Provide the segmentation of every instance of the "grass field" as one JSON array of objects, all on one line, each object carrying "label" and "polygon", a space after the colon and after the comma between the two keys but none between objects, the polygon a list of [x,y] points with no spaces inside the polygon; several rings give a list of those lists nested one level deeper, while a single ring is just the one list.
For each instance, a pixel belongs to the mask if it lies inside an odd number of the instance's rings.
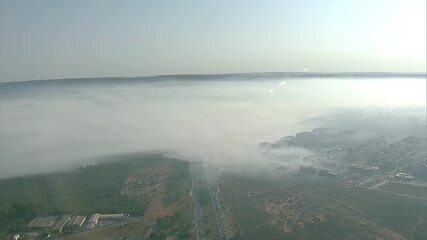
[{"label": "grass field", "polygon": [[[333,181],[317,178],[295,175],[284,177],[280,179],[227,176],[224,181],[223,188],[224,196],[232,211],[239,223],[239,236],[235,239],[365,239],[410,239],[413,235],[415,239],[427,239],[423,228],[425,224],[422,220],[427,215],[427,203],[382,192],[359,188],[346,188]],[[283,206],[283,214],[266,212],[266,206]],[[291,204],[286,203],[293,199],[297,199]]]},{"label": "grass field", "polygon": [[390,182],[380,187],[380,189],[384,190],[398,193],[405,194],[417,197],[426,198],[427,200],[427,187],[418,186],[402,183],[394,182]]},{"label": "grass field", "polygon": [[[127,154],[107,157],[95,165],[86,166],[65,172],[0,180],[0,239],[13,232],[23,232],[26,223],[34,216],[69,214],[76,214],[89,216],[94,212],[107,213],[129,213],[131,217],[144,216],[148,209],[154,216],[153,223],[159,218],[174,216],[175,212],[180,212],[179,223],[183,219],[188,219],[189,210],[182,207],[177,207],[177,201],[185,205],[185,198],[187,197],[188,163],[181,161],[164,157],[157,153],[143,153],[139,154]],[[152,203],[158,204],[151,207]]]},{"label": "grass field", "polygon": [[427,215],[427,202],[419,200],[408,198],[390,193],[360,188],[349,188],[347,189],[334,189],[321,192],[322,196],[332,199],[359,211],[368,218],[376,222],[380,225],[397,232],[406,237],[411,237],[413,227],[417,224],[418,220]]}]

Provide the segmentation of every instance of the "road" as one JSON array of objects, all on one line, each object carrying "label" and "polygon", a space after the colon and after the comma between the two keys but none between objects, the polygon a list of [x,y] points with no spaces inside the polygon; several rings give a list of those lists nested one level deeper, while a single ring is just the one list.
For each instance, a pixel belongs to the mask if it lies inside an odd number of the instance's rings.
[{"label": "road", "polygon": [[385,192],[387,193],[394,194],[394,195],[403,197],[415,199],[425,201],[427,201],[427,198],[419,197],[406,194],[396,192],[385,190],[378,188],[375,189],[371,188],[363,187],[363,188],[375,191]]},{"label": "road", "polygon": [[201,207],[199,203],[199,198],[198,194],[199,190],[199,186],[198,182],[200,181],[201,175],[201,164],[196,162],[194,162],[190,164],[190,169],[191,189],[193,201],[193,209],[195,226],[196,236],[197,240],[206,240],[205,233],[203,219],[202,211]]},{"label": "road", "polygon": [[219,193],[213,186],[209,186],[209,190],[213,206],[216,216],[218,227],[222,240],[226,240],[231,239],[230,230],[229,226],[226,221],[225,218],[225,213],[221,204]]},{"label": "road", "polygon": [[193,200],[193,206],[196,235],[198,240],[202,240],[206,239],[205,230],[203,219],[202,209],[199,201],[200,199],[198,195],[201,189],[207,189],[209,192],[209,196],[212,202],[212,206],[214,210],[219,232],[222,240],[226,240],[231,239],[231,233],[230,228],[226,221],[226,216],[225,212],[221,203],[220,193],[214,185],[208,184],[205,178],[203,164],[200,162],[192,162],[190,166],[191,188]]},{"label": "road", "polygon": [[375,190],[376,189],[380,189],[380,187],[386,184],[391,180],[388,179],[386,179],[377,184],[371,187],[371,189]]}]

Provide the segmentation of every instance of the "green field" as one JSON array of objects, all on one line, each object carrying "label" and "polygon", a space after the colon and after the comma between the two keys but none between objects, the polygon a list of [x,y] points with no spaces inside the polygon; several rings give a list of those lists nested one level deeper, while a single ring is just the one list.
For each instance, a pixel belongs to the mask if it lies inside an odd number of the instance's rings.
[{"label": "green field", "polygon": [[176,236],[176,240],[187,240],[192,238],[192,232],[193,224],[191,220],[187,218],[183,215],[179,213],[175,213],[174,215],[161,218],[159,218],[154,226],[153,231],[149,238],[151,240],[161,240],[165,239],[169,236]]},{"label": "green field", "polygon": [[[345,205],[358,210],[368,218],[371,219],[380,225],[400,233],[401,234],[406,237],[411,236],[413,227],[415,226],[420,219],[427,215],[427,202],[400,196],[390,193],[377,191],[361,188],[350,188],[348,189],[335,189],[322,192],[322,196],[335,200]],[[427,235],[425,236],[427,240]]]},{"label": "green field", "polygon": [[403,183],[393,182],[391,182],[379,187],[383,190],[409,195],[417,197],[426,198],[427,200],[427,187],[417,186],[412,185]]},{"label": "green field", "polygon": [[[421,220],[427,215],[427,202],[419,201],[397,196],[383,192],[357,188],[346,188],[333,181],[320,178],[315,178],[295,175],[281,178],[282,179],[226,176],[222,187],[225,199],[239,223],[239,232],[236,239],[328,239],[409,239],[413,234],[418,239],[427,239],[426,232],[423,228],[425,222]],[[271,215],[268,215],[265,209],[265,205],[284,201],[293,196],[299,196],[300,208],[291,209],[273,224]],[[303,222],[304,217],[310,216],[310,209],[321,211],[326,220],[321,222]],[[302,212],[297,218],[300,224],[290,224],[284,221],[288,217],[298,211]],[[286,233],[283,229],[283,225],[292,226],[291,231]]]},{"label": "green field", "polygon": [[111,156],[101,160],[99,164],[82,167],[66,172],[15,178],[0,180],[0,240],[12,232],[22,231],[29,220],[36,216],[68,214],[90,215],[96,212],[105,213],[128,213],[132,216],[142,216],[148,208],[150,201],[150,195],[136,196],[122,193],[127,177],[134,172],[161,163],[166,163],[173,169],[170,175],[166,178],[168,190],[167,201],[171,203],[186,193],[186,182],[188,171],[188,163],[163,157],[160,153],[145,153]]}]

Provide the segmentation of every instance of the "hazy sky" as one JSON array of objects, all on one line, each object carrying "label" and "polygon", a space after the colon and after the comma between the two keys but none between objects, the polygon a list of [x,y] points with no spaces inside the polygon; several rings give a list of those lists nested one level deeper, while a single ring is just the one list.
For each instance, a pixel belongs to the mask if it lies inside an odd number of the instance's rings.
[{"label": "hazy sky", "polygon": [[0,0],[0,81],[77,77],[110,76],[133,76],[159,74],[250,72],[265,71],[302,71],[306,69],[317,72],[346,71],[426,72],[426,0],[377,0],[365,1],[319,0],[305,1],[265,0],[261,1],[241,0],[158,0],[148,1],[72,0]]}]

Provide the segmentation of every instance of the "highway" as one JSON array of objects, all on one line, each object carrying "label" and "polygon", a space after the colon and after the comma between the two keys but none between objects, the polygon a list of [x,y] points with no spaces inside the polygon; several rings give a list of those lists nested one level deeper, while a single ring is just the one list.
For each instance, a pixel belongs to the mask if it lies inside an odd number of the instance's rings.
[{"label": "highway", "polygon": [[202,210],[199,203],[199,198],[198,194],[199,190],[199,186],[198,182],[200,181],[201,175],[201,164],[196,162],[192,162],[190,165],[190,169],[191,189],[193,201],[193,207],[194,219],[196,235],[197,240],[206,240],[205,233],[203,219]]},{"label": "highway", "polygon": [[209,186],[209,190],[213,206],[215,211],[218,227],[222,240],[226,240],[231,239],[229,228],[229,227],[225,219],[225,213],[221,204],[220,199],[219,192],[213,186]]},{"label": "highway", "polygon": [[219,232],[222,240],[226,240],[231,239],[231,232],[229,226],[226,221],[226,215],[223,209],[221,202],[221,198],[220,193],[213,184],[207,184],[204,175],[204,170],[203,166],[201,162],[192,162],[190,166],[191,188],[193,200],[193,204],[194,218],[196,234],[198,240],[202,240],[206,239],[205,230],[203,219],[202,209],[199,202],[199,198],[198,194],[201,189],[207,189],[214,209],[215,216],[217,223]]}]

